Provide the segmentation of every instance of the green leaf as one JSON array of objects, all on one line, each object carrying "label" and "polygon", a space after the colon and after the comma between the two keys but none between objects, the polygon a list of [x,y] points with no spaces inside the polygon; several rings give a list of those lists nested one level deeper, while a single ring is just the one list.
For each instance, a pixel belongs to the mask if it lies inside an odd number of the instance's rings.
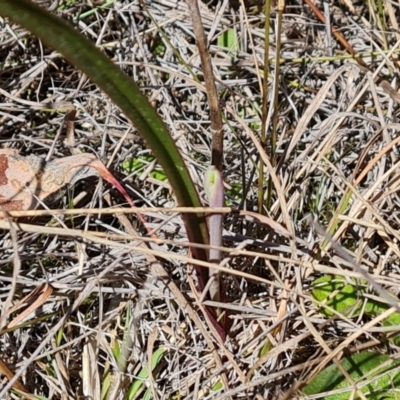
[{"label": "green leaf", "polygon": [[[312,285],[312,294],[315,300],[328,306],[347,317],[358,317],[363,310],[364,315],[374,318],[392,307],[388,304],[384,303],[368,298],[363,309],[364,304],[365,300],[364,294],[366,289],[363,282],[357,283],[340,276],[333,276],[326,275],[315,280]],[[395,312],[382,322],[382,326],[400,326],[400,313]],[[334,315],[332,311],[322,306],[318,310],[325,316],[330,317]],[[400,337],[390,335],[389,340],[396,345],[400,345]],[[398,301],[394,297],[393,301]]]},{"label": "green leaf", "polygon": [[211,390],[214,392],[215,392],[219,391],[223,389],[223,383],[221,381],[217,381],[213,386]]},{"label": "green leaf", "polygon": [[152,397],[152,393],[151,388],[148,388],[145,393],[143,397],[143,400],[150,400]]},{"label": "green leaf", "polygon": [[103,400],[106,398],[108,391],[109,390],[111,386],[112,374],[109,362],[106,362],[104,371],[103,376],[101,388],[101,397],[100,395],[101,400]]},{"label": "green leaf", "polygon": [[[373,300],[369,300],[366,305],[365,309],[365,313],[371,317],[375,317],[389,309],[391,306],[385,303],[383,303]],[[382,325],[387,327],[390,326],[400,326],[400,312],[393,312],[389,317],[382,321]],[[398,346],[400,345],[400,338],[397,334],[393,337],[391,334],[388,340]],[[395,298],[394,301],[398,301]]]},{"label": "green leaf", "polygon": [[[347,372],[360,390],[369,400],[394,399],[400,400],[400,395],[399,391],[400,385],[400,361],[390,360],[389,355],[369,352],[364,352],[345,358],[340,362],[345,371]],[[353,388],[345,377],[335,365],[331,365],[319,373],[303,390],[304,394],[309,395],[322,394],[330,391],[349,388],[347,391],[334,394],[330,394],[326,393],[322,398],[326,400],[348,400],[352,392]],[[357,395],[353,399],[360,399]]]},{"label": "green leaf", "polygon": [[121,349],[118,341],[117,338],[114,342],[112,348],[111,346],[111,350],[116,360],[118,361],[121,356]]},{"label": "green leaf", "polygon": [[264,344],[260,351],[259,356],[260,357],[262,357],[269,352],[272,346],[271,340],[267,339]]},{"label": "green leaf", "polygon": [[[147,367],[143,367],[140,372],[138,376],[139,379],[135,380],[131,386],[129,390],[127,400],[131,400],[135,399],[144,382],[148,377],[149,376]],[[154,369],[159,363],[162,359],[166,350],[162,348],[160,348],[155,351],[152,356],[151,363],[151,367],[153,372]]]},{"label": "green leaf", "polygon": [[[362,292],[356,289],[356,283],[352,284],[342,276],[333,276],[327,275],[315,280],[312,285],[312,296],[318,301],[324,303],[335,310],[347,316],[357,316],[360,314],[362,307]],[[335,314],[333,312],[323,307],[320,307],[320,312],[329,318]]]},{"label": "green leaf", "polygon": [[239,42],[236,33],[234,29],[228,29],[222,33],[218,38],[217,41],[217,45],[220,47],[226,48],[230,50],[230,52],[235,52],[239,50]]}]

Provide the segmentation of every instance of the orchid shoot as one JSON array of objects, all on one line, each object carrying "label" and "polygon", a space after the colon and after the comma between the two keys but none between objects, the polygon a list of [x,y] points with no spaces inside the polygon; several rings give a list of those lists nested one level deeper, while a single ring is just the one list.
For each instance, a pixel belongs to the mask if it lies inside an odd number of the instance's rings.
[{"label": "orchid shoot", "polygon": [[[210,166],[207,170],[204,177],[204,185],[206,194],[208,198],[210,207],[224,207],[224,187],[221,172],[214,166]],[[222,246],[222,224],[223,218],[222,214],[213,214],[208,218],[209,225],[210,241],[210,245],[220,247]],[[214,301],[220,301],[220,278],[218,270],[210,268],[209,273],[209,281],[208,285],[209,289],[210,299]],[[222,258],[222,253],[220,249],[211,248],[209,252],[209,261],[212,263],[219,264]]]}]

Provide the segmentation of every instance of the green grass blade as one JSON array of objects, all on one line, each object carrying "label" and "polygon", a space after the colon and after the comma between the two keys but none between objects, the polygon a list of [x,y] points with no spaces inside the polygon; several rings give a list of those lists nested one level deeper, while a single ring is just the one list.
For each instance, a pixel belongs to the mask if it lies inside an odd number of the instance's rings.
[{"label": "green grass blade", "polygon": [[[145,380],[148,378],[149,374],[147,367],[146,366],[141,369],[141,370],[138,376],[138,379],[134,381],[132,385],[129,390],[128,399],[128,400],[132,400],[136,398],[136,394],[137,395]],[[163,357],[166,350],[162,348],[158,348],[153,354],[151,361],[151,364],[152,372],[156,366],[160,363]]]}]

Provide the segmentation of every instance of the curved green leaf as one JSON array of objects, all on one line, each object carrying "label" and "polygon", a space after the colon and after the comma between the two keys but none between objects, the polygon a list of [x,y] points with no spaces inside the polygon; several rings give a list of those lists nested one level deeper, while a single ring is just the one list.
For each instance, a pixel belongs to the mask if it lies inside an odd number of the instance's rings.
[{"label": "curved green leaf", "polygon": [[[386,311],[391,307],[389,304],[372,299],[364,296],[366,289],[366,281],[361,281],[357,282],[339,275],[334,276],[326,275],[315,280],[312,284],[312,295],[319,304],[325,304],[334,310],[350,318],[357,317],[363,312],[364,316],[374,317]],[[400,326],[400,313],[396,312],[381,322],[383,326]],[[397,345],[400,345],[400,337],[398,333],[394,332],[387,336],[390,341]],[[333,316],[334,312],[323,306],[319,307],[320,312],[327,317]],[[394,302],[397,299],[393,298]]]},{"label": "curved green leaf", "polygon": [[[365,396],[368,400],[395,399],[399,399],[400,379],[399,367],[400,361],[390,361],[389,355],[367,352],[363,352],[343,359],[341,365]],[[319,373],[303,390],[304,394],[309,395],[313,395],[325,393],[324,400],[346,400],[350,398],[359,399],[357,395],[354,397],[350,397],[353,389],[350,383],[335,365],[331,365]],[[337,391],[337,393],[328,393],[333,391]]]},{"label": "curved green leaf", "polygon": [[[315,280],[312,285],[312,294],[314,298],[320,302],[326,302],[326,304],[338,312],[342,313],[347,316],[358,316],[362,308],[362,291],[357,290],[356,283],[352,284],[345,278],[339,275],[335,276],[325,275]],[[329,318],[335,314],[325,308],[321,307],[320,312]]]}]

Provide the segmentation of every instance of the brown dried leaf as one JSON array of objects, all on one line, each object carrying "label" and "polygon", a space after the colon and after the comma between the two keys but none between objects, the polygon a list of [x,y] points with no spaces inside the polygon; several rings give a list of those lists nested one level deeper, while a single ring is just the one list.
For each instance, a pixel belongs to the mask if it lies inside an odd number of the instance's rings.
[{"label": "brown dried leaf", "polygon": [[82,179],[92,176],[100,176],[114,186],[124,197],[127,202],[134,208],[134,204],[125,190],[121,185],[107,169],[101,161],[91,154],[80,154],[67,157],[52,161],[46,161],[40,157],[34,155],[24,156],[19,155],[17,151],[12,149],[0,149],[0,209],[4,211],[21,210],[27,210],[36,208],[39,204],[39,200],[43,200],[52,194],[56,193],[68,184],[72,184]]}]

